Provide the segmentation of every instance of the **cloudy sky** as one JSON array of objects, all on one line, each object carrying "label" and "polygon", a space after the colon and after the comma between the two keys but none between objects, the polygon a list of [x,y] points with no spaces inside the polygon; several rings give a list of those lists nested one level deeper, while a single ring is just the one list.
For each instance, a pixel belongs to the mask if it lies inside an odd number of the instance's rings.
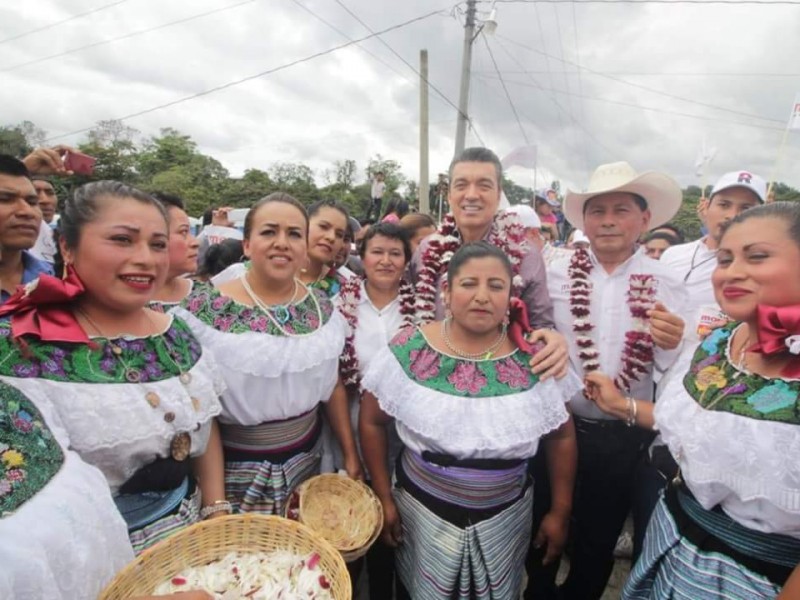
[{"label": "cloudy sky", "polygon": [[[445,169],[453,152],[465,5],[451,0],[77,0],[1,0],[0,9],[0,125],[29,120],[46,130],[54,143],[78,143],[94,123],[168,106],[125,120],[145,137],[171,126],[194,137],[202,151],[219,159],[236,176],[248,168],[267,168],[275,161],[304,162],[321,175],[336,159],[355,158],[361,170],[375,153],[400,161],[408,177],[418,178],[419,77],[400,57],[418,69],[420,48],[428,49],[430,64],[430,99],[430,167],[432,175]],[[475,39],[470,106],[474,129],[467,134],[467,145],[487,145],[502,155],[527,141],[538,146],[539,183],[552,176],[581,188],[594,167],[603,162],[627,160],[640,170],[665,170],[685,185],[699,183],[693,165],[704,138],[719,151],[709,170],[708,183],[724,171],[745,168],[770,177],[794,97],[800,90],[800,2],[786,5],[655,3],[538,3],[497,0],[496,34]],[[778,178],[800,187],[800,130],[790,134]],[[533,184],[532,170],[513,169],[509,176],[526,185]],[[336,50],[337,46],[392,28],[388,33]],[[221,90],[184,101],[179,100],[223,86]],[[479,11],[488,13],[492,3],[479,1]]]}]

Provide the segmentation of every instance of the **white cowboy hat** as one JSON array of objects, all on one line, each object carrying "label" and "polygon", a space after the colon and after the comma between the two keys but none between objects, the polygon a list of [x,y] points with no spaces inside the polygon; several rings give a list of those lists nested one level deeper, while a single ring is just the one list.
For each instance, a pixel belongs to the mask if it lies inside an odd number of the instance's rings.
[{"label": "white cowboy hat", "polygon": [[626,192],[642,196],[647,202],[651,217],[649,228],[655,228],[668,222],[678,211],[682,202],[682,191],[677,182],[667,175],[655,172],[647,172],[639,174],[626,162],[617,162],[599,166],[591,176],[588,189],[582,193],[567,191],[563,209],[565,217],[577,229],[584,229],[583,210],[586,202],[596,196],[613,192]]}]

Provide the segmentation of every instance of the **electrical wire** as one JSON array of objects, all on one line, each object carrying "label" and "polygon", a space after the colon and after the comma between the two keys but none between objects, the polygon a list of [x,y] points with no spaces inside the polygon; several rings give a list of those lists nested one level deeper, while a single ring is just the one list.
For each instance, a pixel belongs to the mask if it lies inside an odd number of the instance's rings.
[{"label": "electrical wire", "polygon": [[0,44],[3,44],[12,41],[59,26],[72,21],[130,1],[128,0],[117,0],[117,1],[80,13],[71,16],[60,21],[55,22],[33,29],[24,32],[2,40],[0,40]]},{"label": "electrical wire", "polygon": [[[459,107],[446,96],[438,87],[431,83],[429,79],[425,79],[426,84],[430,86],[437,94],[456,110],[458,114],[464,118],[468,122],[473,133],[483,146],[485,145],[474,124],[468,114],[464,114]],[[385,46],[409,68],[418,76],[422,77],[419,71],[392,47],[379,36],[377,39]],[[335,2],[368,31],[374,33],[373,29],[340,0],[335,0]]]},{"label": "electrical wire", "polygon": [[0,72],[9,72],[21,68],[37,64],[79,52],[87,49],[94,48],[115,42],[187,22],[200,18],[240,7],[257,1],[259,0],[245,0],[245,1],[208,11],[170,22],[136,31],[113,38],[92,43],[15,65],[0,69]]},{"label": "electrical wire", "polygon": [[[170,107],[204,96],[248,82],[265,76],[270,75],[333,53],[337,51],[357,44],[364,41],[392,31],[398,30],[442,13],[438,10],[424,14],[373,33],[312,54],[252,75],[225,83],[172,101],[161,104],[114,119],[120,121],[124,121]],[[90,126],[48,138],[47,142],[90,131],[94,126]]]},{"label": "electrical wire", "polygon": [[[639,104],[590,96],[582,96],[583,99],[608,103],[650,111],[702,120],[706,121],[723,123],[766,130],[779,131],[784,131],[785,127],[775,127],[742,122],[729,119],[717,118],[653,107],[646,106]],[[540,90],[545,91],[540,86],[536,86],[523,82],[512,80],[507,80],[507,83],[527,87],[539,87]],[[562,90],[551,90],[559,94],[572,95]],[[494,77],[483,75],[476,75],[476,77],[495,79]]]},{"label": "electrical wire", "polygon": [[487,37],[483,36],[484,41],[489,55],[493,64],[515,118],[526,144],[529,145],[530,141],[526,132],[522,124],[518,113],[507,87],[500,71]]},{"label": "electrical wire", "polygon": [[[586,66],[578,65],[571,61],[564,59],[562,62],[576,67],[586,72],[636,88],[672,99],[741,116],[767,121],[779,123],[783,123],[785,120],[765,117],[755,114],[719,106],[679,96],[653,88],[634,83],[624,79],[596,71]],[[544,54],[546,53],[501,35],[497,35],[497,37],[537,54]]]},{"label": "electrical wire", "polygon": [[672,4],[678,5],[681,4],[704,5],[756,5],[760,6],[771,5],[800,5],[800,1],[794,0],[494,0],[498,3],[504,3],[535,4],[539,3],[552,4],[565,4],[569,2],[574,2],[578,4]]}]

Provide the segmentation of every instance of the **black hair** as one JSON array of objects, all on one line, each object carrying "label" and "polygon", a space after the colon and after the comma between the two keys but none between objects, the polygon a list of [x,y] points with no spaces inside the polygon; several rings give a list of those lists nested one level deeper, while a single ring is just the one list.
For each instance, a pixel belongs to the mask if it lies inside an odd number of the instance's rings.
[{"label": "black hair", "polygon": [[206,252],[203,261],[198,270],[197,277],[206,278],[213,277],[228,267],[238,262],[242,259],[243,251],[243,244],[241,240],[229,238],[210,246]]},{"label": "black hair", "polygon": [[[643,196],[630,192],[619,192],[630,195],[633,199],[635,204],[639,207],[642,212],[648,210],[648,205],[647,201]],[[603,194],[599,194],[588,199],[584,202],[582,210],[582,214],[585,215],[588,206],[591,201],[596,198],[607,194],[603,193]]]},{"label": "black hair", "polygon": [[387,206],[384,216],[385,217],[392,213],[396,214],[399,220],[410,213],[409,202],[401,198],[392,198]]},{"label": "black hair", "polygon": [[213,214],[214,210],[213,207],[205,210],[202,216],[202,225],[203,227],[211,225],[213,218]]},{"label": "black hair", "polygon": [[788,201],[781,201],[768,204],[762,204],[749,209],[741,213],[735,217],[729,222],[723,226],[721,238],[724,237],[725,233],[733,226],[754,218],[776,218],[784,221],[787,225],[789,234],[794,243],[800,247],[800,202]]},{"label": "black hair", "polygon": [[284,192],[274,192],[260,199],[254,204],[245,217],[243,228],[243,233],[244,239],[249,239],[253,225],[253,221],[258,210],[265,205],[272,203],[281,203],[290,205],[298,209],[303,216],[306,223],[306,237],[308,233],[309,214],[306,211],[305,207],[296,199],[292,196]]},{"label": "black hair", "polygon": [[673,246],[679,244],[680,242],[678,238],[670,233],[666,231],[655,231],[647,234],[644,239],[644,243],[646,243],[655,240],[662,240],[666,241]]},{"label": "black hair", "polygon": [[432,216],[422,213],[411,213],[401,218],[399,225],[407,232],[409,238],[413,238],[420,229],[428,227],[436,228],[436,221]]},{"label": "black hair", "polygon": [[185,211],[185,204],[183,199],[176,195],[160,191],[151,192],[152,197],[159,201],[167,210],[171,207],[174,207]]},{"label": "black hair", "polygon": [[503,172],[500,160],[494,152],[484,147],[472,147],[464,150],[456,157],[452,161],[449,168],[448,176],[451,181],[452,179],[453,170],[456,164],[464,162],[477,162],[490,163],[495,166],[498,187],[502,187],[502,176]]},{"label": "black hair", "polygon": [[108,180],[102,180],[85,184],[76,189],[73,195],[67,198],[58,224],[59,236],[68,248],[76,248],[79,242],[82,229],[87,224],[95,220],[100,208],[100,201],[104,199],[120,200],[127,199],[133,199],[141,203],[155,207],[168,224],[168,216],[163,205],[150,195],[138,189],[120,182]]},{"label": "black hair", "polygon": [[654,228],[652,232],[658,232],[661,230],[667,230],[672,232],[677,241],[676,244],[682,244],[686,241],[684,235],[681,230],[677,227],[673,225],[669,224],[665,224]]},{"label": "black hair", "polygon": [[396,223],[383,222],[370,226],[359,244],[358,251],[360,258],[364,259],[369,241],[379,235],[391,239],[400,241],[402,244],[406,264],[410,261],[412,256],[409,237],[406,231]]},{"label": "black hair", "polygon": [[340,202],[333,199],[325,199],[312,203],[308,208],[308,216],[309,220],[322,210],[324,208],[331,208],[340,212],[345,216],[345,220],[349,222],[350,215],[346,207]]},{"label": "black hair", "polygon": [[501,262],[505,271],[509,278],[509,283],[513,278],[513,270],[510,260],[504,252],[494,245],[484,241],[479,241],[465,244],[454,254],[449,263],[447,270],[447,277],[449,282],[452,282],[459,273],[462,266],[471,260],[485,258],[496,258]]},{"label": "black hair", "polygon": [[4,154],[0,154],[0,175],[4,175],[16,177],[25,177],[29,179],[32,178],[24,162],[10,155]]}]

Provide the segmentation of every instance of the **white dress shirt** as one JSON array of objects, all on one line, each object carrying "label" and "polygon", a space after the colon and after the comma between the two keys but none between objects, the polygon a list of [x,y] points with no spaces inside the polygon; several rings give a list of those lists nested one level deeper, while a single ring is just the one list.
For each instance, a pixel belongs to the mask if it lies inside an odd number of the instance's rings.
[{"label": "white dress shirt", "polygon": [[[634,274],[649,274],[654,276],[656,281],[655,297],[674,313],[681,315],[687,298],[682,283],[669,268],[639,252],[635,254],[609,274],[598,262],[593,252],[588,250],[593,267],[589,277],[592,287],[589,321],[595,326],[591,334],[599,353],[600,371],[614,379],[620,370],[626,332],[632,328],[632,319],[627,302],[627,294],[630,288],[629,277]],[[568,271],[571,258],[566,257],[554,263],[548,271],[548,286],[554,309],[556,328],[566,336],[572,366],[579,375],[583,376],[583,369],[573,328],[574,318],[570,311],[570,282]],[[576,416],[591,419],[614,419],[598,408],[579,391],[572,397],[571,407]],[[652,400],[653,394],[652,367],[650,373],[632,384],[630,395],[635,398]],[[680,347],[669,352],[655,347],[655,364],[662,369],[668,368],[679,354]]]},{"label": "white dress shirt", "polygon": [[679,278],[683,284],[688,296],[684,311],[679,315],[686,321],[686,338],[691,341],[699,341],[698,330],[702,316],[707,318],[721,312],[715,297],[711,278],[717,264],[716,257],[716,250],[709,249],[703,238],[692,242],[674,246],[667,249],[661,257],[661,263],[673,271],[674,276]]}]

